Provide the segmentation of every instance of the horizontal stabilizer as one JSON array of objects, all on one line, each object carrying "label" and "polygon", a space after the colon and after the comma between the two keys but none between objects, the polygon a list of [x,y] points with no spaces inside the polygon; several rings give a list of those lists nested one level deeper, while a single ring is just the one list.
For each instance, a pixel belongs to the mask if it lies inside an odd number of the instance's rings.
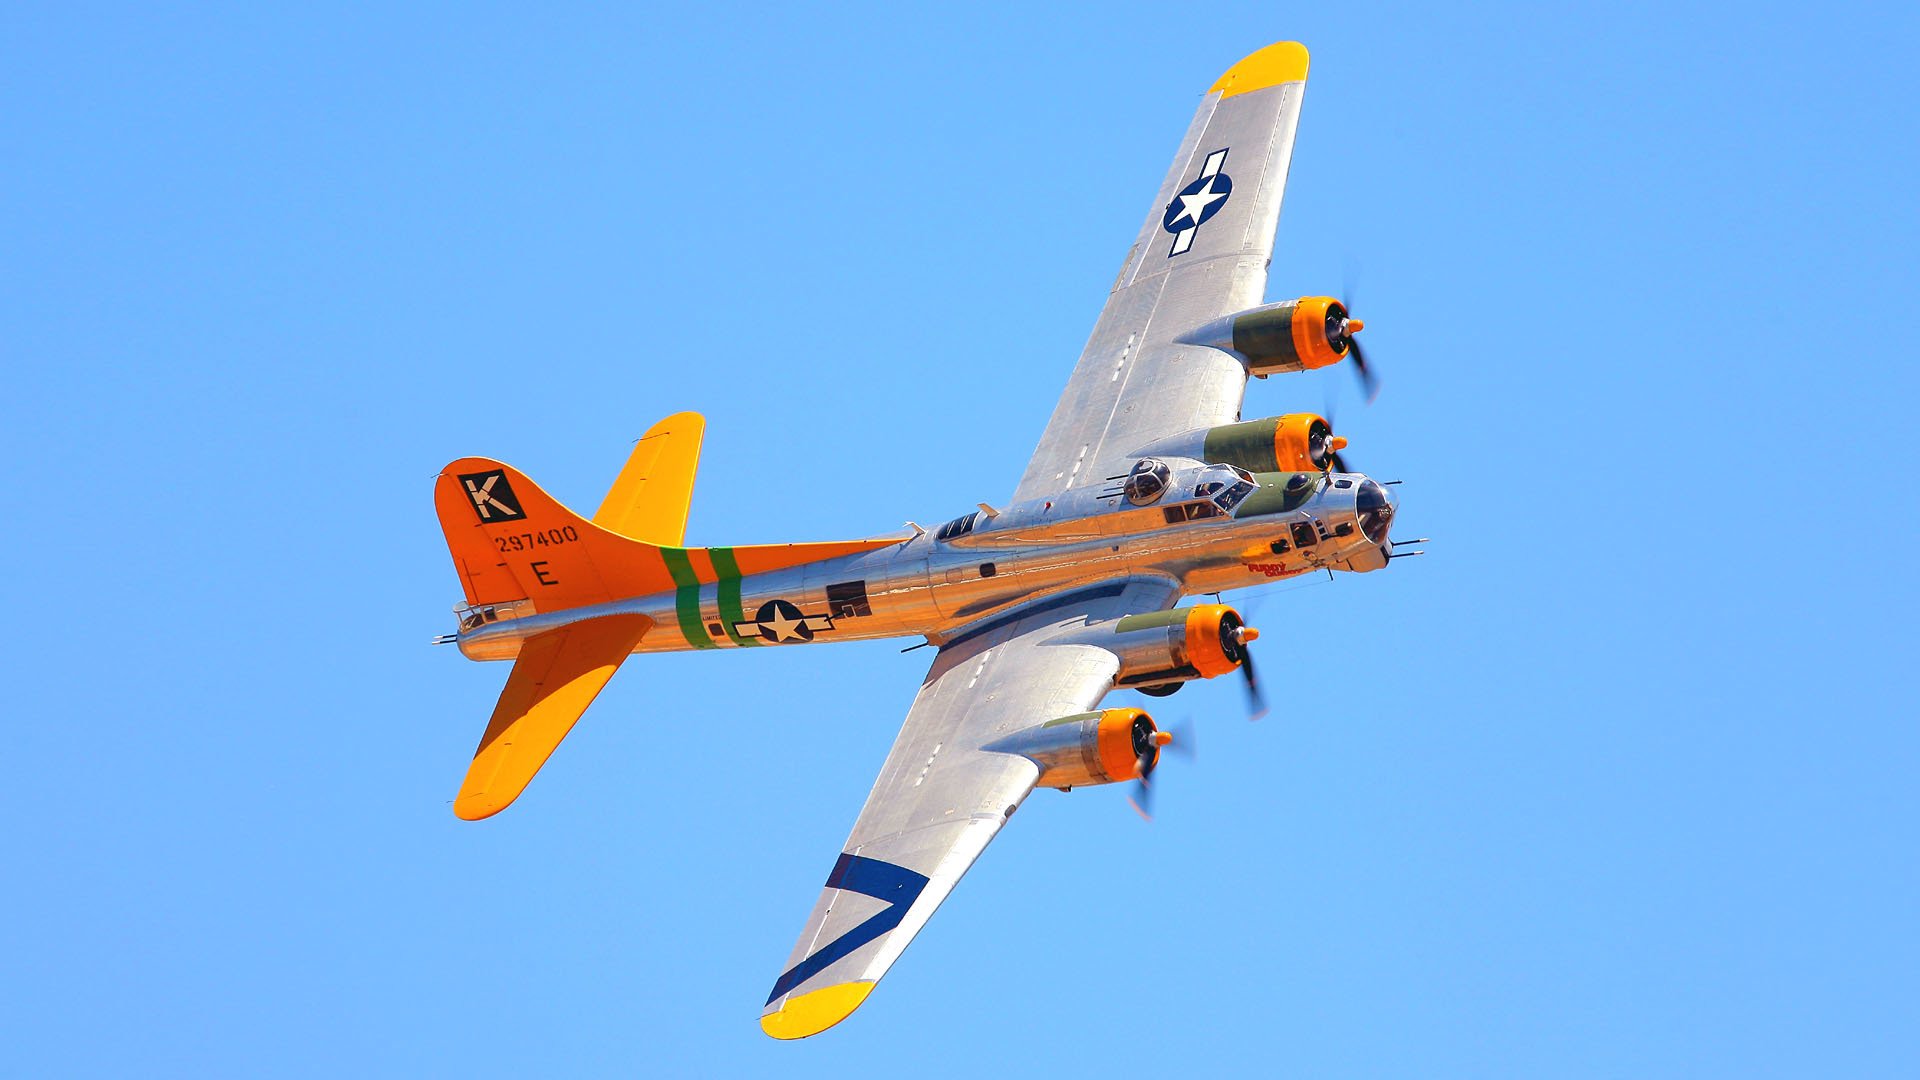
[{"label": "horizontal stabilizer", "polygon": [[593,518],[595,524],[619,534],[656,544],[677,546],[683,542],[705,426],[702,414],[684,411],[661,420],[643,435]]},{"label": "horizontal stabilizer", "polygon": [[457,817],[475,821],[498,813],[517,798],[653,623],[643,615],[616,615],[586,620],[536,636],[524,643],[453,806]]}]

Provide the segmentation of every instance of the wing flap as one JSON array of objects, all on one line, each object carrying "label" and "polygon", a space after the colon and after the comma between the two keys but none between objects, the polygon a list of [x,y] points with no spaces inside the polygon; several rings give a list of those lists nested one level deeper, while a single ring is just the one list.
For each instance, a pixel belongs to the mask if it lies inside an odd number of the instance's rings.
[{"label": "wing flap", "polygon": [[523,645],[454,803],[456,816],[475,821],[492,815],[514,802],[653,623],[644,615],[617,615],[583,621],[533,637]]}]

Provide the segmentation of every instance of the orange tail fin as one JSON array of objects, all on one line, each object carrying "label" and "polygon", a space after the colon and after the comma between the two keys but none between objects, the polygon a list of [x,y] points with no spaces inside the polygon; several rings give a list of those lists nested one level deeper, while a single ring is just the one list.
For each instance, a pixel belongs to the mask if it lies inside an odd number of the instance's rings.
[{"label": "orange tail fin", "polygon": [[[699,617],[703,586],[711,599],[722,595],[717,583],[731,579],[734,607],[739,607],[738,577],[892,545],[896,539],[704,549],[667,546],[627,537],[575,514],[510,465],[471,456],[448,464],[435,481],[435,505],[469,605],[494,605],[529,600],[533,611],[548,612],[671,591],[680,605],[679,626],[663,629],[686,635],[688,647],[711,647]],[[456,815],[469,820],[491,816],[516,799],[620,665],[655,624],[646,615],[622,614],[586,618],[525,640],[454,804]],[[677,435],[693,443],[636,452],[601,512],[611,520],[675,538],[684,524],[700,426],[681,423]]]},{"label": "orange tail fin", "polygon": [[491,604],[531,598],[537,611],[550,611],[668,590],[675,585],[657,546],[616,534],[574,513],[517,470],[496,460],[469,456],[443,468],[435,484],[436,509],[469,604]]}]

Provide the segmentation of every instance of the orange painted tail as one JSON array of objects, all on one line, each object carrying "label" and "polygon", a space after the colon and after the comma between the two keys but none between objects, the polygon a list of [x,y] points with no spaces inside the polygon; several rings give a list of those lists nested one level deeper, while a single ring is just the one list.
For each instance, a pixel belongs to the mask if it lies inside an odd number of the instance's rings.
[{"label": "orange painted tail", "polygon": [[471,456],[446,465],[435,482],[435,506],[469,604],[493,604],[529,599],[537,611],[546,612],[669,590],[675,585],[655,545],[614,533],[574,513],[517,470],[499,461]]},{"label": "orange painted tail", "polygon": [[[716,581],[892,545],[893,539],[706,549],[668,546],[630,537],[574,513],[513,467],[491,459],[470,456],[448,464],[435,480],[435,506],[469,605],[501,605],[530,600],[515,613],[551,612],[672,591],[697,610],[704,596],[717,603]],[[453,807],[457,815],[468,820],[491,816],[517,798],[628,655],[648,632],[675,632],[675,626],[658,629],[645,614],[602,614],[540,633],[524,641]],[[677,446],[637,448],[595,520],[678,541],[685,519],[700,428],[681,414],[655,428],[676,422]],[[691,459],[683,441],[693,441]]]}]

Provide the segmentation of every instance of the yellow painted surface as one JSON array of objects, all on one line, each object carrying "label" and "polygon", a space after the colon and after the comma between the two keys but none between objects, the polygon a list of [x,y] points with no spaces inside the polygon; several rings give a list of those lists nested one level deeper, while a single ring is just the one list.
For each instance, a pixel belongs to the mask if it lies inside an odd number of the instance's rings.
[{"label": "yellow painted surface", "polygon": [[499,812],[516,799],[653,623],[644,615],[618,615],[585,621],[530,638],[522,647],[454,803],[456,816],[476,821]]},{"label": "yellow painted surface", "polygon": [[621,535],[663,546],[680,546],[683,542],[704,433],[704,416],[694,412],[683,412],[669,416],[652,427],[641,437],[593,518],[595,524]]},{"label": "yellow painted surface", "polygon": [[1305,81],[1308,75],[1309,54],[1304,45],[1296,42],[1279,42],[1254,52],[1229,68],[1209,89],[1209,93],[1219,92],[1224,98],[1255,91],[1284,83]]},{"label": "yellow painted surface", "polygon": [[863,1003],[875,984],[869,980],[834,985],[788,998],[778,1011],[763,1014],[760,1021],[764,1032],[777,1039],[790,1040],[804,1038],[821,1032],[843,1020]]}]

